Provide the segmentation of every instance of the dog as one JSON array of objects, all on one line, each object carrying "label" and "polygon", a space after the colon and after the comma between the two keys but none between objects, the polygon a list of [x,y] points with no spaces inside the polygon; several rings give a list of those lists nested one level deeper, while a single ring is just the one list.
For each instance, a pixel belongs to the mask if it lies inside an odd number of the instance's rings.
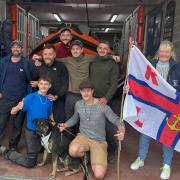
[{"label": "dog", "polygon": [[[41,138],[41,143],[45,150],[44,151],[42,162],[38,163],[38,166],[44,166],[47,160],[48,154],[51,153],[52,155],[52,166],[51,170],[49,174],[49,179],[54,179],[56,175],[56,172],[64,172],[65,170],[65,176],[69,176],[78,173],[82,169],[84,173],[84,180],[87,180],[89,177],[88,170],[86,164],[84,164],[84,161],[81,161],[76,158],[76,159],[71,157],[68,152],[69,145],[72,139],[68,133],[66,132],[61,133],[55,124],[55,123],[50,120],[40,119],[35,119],[34,122],[36,125],[36,132]],[[57,168],[58,158],[59,158],[64,167],[60,169]],[[74,160],[76,162],[74,163],[76,167],[72,167],[71,165]]]}]

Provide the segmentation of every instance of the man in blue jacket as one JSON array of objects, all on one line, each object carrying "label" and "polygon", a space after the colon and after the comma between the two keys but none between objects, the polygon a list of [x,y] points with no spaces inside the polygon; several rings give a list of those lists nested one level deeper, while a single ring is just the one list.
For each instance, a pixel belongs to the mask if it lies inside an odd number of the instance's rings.
[{"label": "man in blue jacket", "polygon": [[[5,128],[7,127],[8,121],[10,116],[10,112],[13,106],[16,106],[24,97],[27,93],[33,73],[33,66],[29,61],[22,57],[22,54],[23,48],[20,42],[16,40],[12,42],[11,47],[11,55],[4,57],[0,62],[0,149],[3,140]],[[13,128],[10,135],[9,145],[9,149],[16,148],[20,139],[21,133],[22,128],[24,120],[24,114],[23,112],[19,112],[18,114],[13,117]]]}]

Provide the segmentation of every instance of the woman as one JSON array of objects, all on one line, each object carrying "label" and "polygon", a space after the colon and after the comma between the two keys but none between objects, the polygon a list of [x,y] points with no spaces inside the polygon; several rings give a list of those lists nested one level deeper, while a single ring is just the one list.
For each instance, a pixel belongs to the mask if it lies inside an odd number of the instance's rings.
[{"label": "woman", "polygon": [[[176,57],[175,56],[174,48],[172,43],[166,40],[165,40],[163,41],[162,41],[157,52],[155,56],[155,60],[152,61],[152,64],[166,81],[176,89],[180,92],[180,64],[175,61]],[[130,166],[131,170],[136,170],[144,166],[144,162],[147,156],[148,151],[150,142],[152,138],[143,134],[140,134],[139,145],[138,157]],[[161,179],[169,179],[171,171],[171,164],[173,156],[173,149],[164,145],[162,145],[163,155],[163,165],[162,170],[160,176]]]}]

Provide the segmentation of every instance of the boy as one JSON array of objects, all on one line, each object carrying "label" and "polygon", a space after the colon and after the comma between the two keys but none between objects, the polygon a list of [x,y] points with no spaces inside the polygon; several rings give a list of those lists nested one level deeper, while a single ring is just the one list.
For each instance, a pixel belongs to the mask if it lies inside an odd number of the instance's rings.
[{"label": "boy", "polygon": [[77,122],[80,117],[80,132],[77,136],[71,143],[69,147],[69,152],[72,157],[83,157],[86,151],[90,151],[92,171],[93,171],[95,178],[99,179],[103,179],[105,175],[107,167],[107,145],[106,140],[105,126],[106,118],[114,124],[119,128],[116,135],[114,135],[118,137],[118,140],[123,140],[125,131],[124,125],[122,121],[120,122],[119,118],[107,105],[103,106],[98,103],[98,99],[93,97],[94,85],[89,81],[85,81],[80,84],[80,91],[83,100],[78,101],[75,106],[75,111],[73,116],[65,123],[59,124],[59,128],[61,132],[68,127],[73,127]]},{"label": "boy", "polygon": [[25,112],[27,111],[27,120],[25,133],[27,144],[27,152],[28,152],[26,156],[13,150],[10,150],[5,153],[5,158],[10,160],[18,164],[28,168],[36,166],[38,154],[40,150],[41,146],[40,137],[35,133],[36,129],[36,126],[33,121],[34,119],[39,118],[44,119],[53,118],[52,113],[52,101],[48,100],[47,93],[51,86],[51,84],[50,80],[46,77],[41,77],[38,81],[38,86],[39,90],[37,92],[29,94],[29,95],[25,97],[22,101],[18,103],[18,105],[12,108],[11,112],[12,116],[16,114],[21,110]]}]

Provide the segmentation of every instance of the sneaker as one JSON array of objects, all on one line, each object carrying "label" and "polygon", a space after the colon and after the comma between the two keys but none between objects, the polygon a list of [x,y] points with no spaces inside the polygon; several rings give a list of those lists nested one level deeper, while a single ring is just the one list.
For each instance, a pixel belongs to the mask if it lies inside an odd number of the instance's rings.
[{"label": "sneaker", "polygon": [[130,165],[130,169],[134,170],[138,170],[139,168],[144,166],[144,161],[140,160],[140,157],[139,157]]},{"label": "sneaker", "polygon": [[6,150],[7,148],[4,146],[0,146],[0,156],[3,155],[3,154]]},{"label": "sneaker", "polygon": [[169,179],[171,171],[171,169],[169,165],[165,164],[164,165],[161,169],[162,170],[160,176],[161,179],[166,179],[164,180]]}]

